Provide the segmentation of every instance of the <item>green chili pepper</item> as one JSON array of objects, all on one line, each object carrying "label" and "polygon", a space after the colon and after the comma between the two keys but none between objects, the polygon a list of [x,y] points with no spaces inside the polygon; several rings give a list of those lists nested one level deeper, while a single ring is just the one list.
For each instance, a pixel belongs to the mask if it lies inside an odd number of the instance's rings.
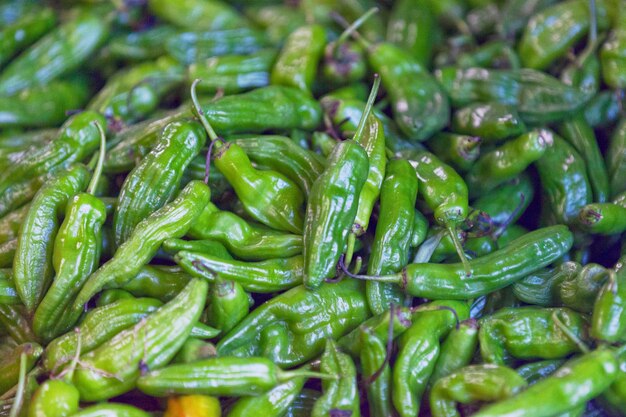
[{"label": "green chili pepper", "polygon": [[486,143],[494,143],[510,137],[519,136],[523,134],[526,130],[526,126],[513,106],[495,102],[490,103],[474,103],[461,108],[454,112],[451,123],[452,130],[458,133],[472,136],[476,136]]},{"label": "green chili pepper", "polygon": [[433,50],[436,45],[436,39],[441,38],[441,29],[436,23],[435,17],[428,2],[414,2],[405,0],[394,3],[393,7],[387,23],[387,41],[392,43],[406,50],[422,65],[426,67],[429,65]]},{"label": "green chili pepper", "polygon": [[78,75],[64,80],[55,80],[43,85],[37,85],[31,86],[13,95],[5,97],[0,96],[0,127],[40,127],[57,126],[66,120],[66,112],[78,109],[84,104],[89,94],[89,90],[86,78]]},{"label": "green chili pepper", "polygon": [[272,84],[293,87],[306,92],[310,92],[316,73],[318,65],[326,44],[326,35],[324,27],[320,25],[314,24],[301,27],[291,33],[286,39],[279,55],[272,69],[270,80]]},{"label": "green chili pepper", "polygon": [[465,177],[470,195],[477,196],[487,192],[506,181],[512,179],[523,172],[530,164],[538,160],[543,156],[550,144],[542,135],[540,131],[533,130],[520,136],[489,152],[481,155]]},{"label": "green chili pepper", "polygon": [[364,293],[364,286],[355,280],[345,280],[337,284],[321,286],[316,292],[308,291],[304,286],[299,286],[273,298],[253,311],[218,343],[218,355],[253,356],[263,355],[282,366],[291,366],[300,364],[318,355],[323,351],[326,337],[336,338],[350,331],[360,324],[370,315]]},{"label": "green chili pepper", "polygon": [[137,225],[130,237],[118,249],[113,258],[106,263],[90,276],[67,311],[65,317],[70,325],[77,320],[84,306],[97,292],[104,288],[119,287],[129,282],[154,255],[165,239],[183,236],[198,216],[203,206],[208,203],[210,191],[204,183],[197,181],[192,181],[181,191],[177,198],[153,213]]},{"label": "green chili pepper", "polygon": [[165,54],[165,44],[167,39],[178,32],[174,27],[167,25],[157,25],[146,29],[124,33],[114,34],[103,48],[101,49],[97,59],[101,59],[108,61],[113,61],[117,60],[135,62],[145,60],[155,59]]},{"label": "green chili pepper", "polygon": [[97,308],[111,303],[117,301],[125,299],[134,299],[135,297],[129,292],[124,290],[118,289],[109,289],[101,292],[98,297],[96,304]]},{"label": "green chili pepper", "polygon": [[369,276],[353,275],[357,278],[398,284],[410,295],[432,299],[468,299],[484,295],[505,287],[555,261],[569,251],[573,242],[572,233],[564,226],[560,225],[539,229],[528,233],[512,241],[505,247],[485,256],[468,261],[472,273],[471,278],[466,276],[465,270],[462,264],[428,264],[420,263],[410,264],[398,273],[379,276]]},{"label": "green chili pepper", "polygon": [[626,178],[626,118],[622,117],[617,127],[613,130],[606,155],[606,164],[609,176],[611,195],[613,197],[620,193],[626,191],[626,181],[623,179]]},{"label": "green chili pepper", "polygon": [[464,367],[434,383],[430,396],[430,408],[433,417],[444,417],[461,416],[456,407],[457,402],[464,404],[475,402],[496,402],[517,395],[527,386],[527,382],[513,370],[507,367],[489,364]]},{"label": "green chili pepper", "polygon": [[127,123],[131,123],[141,119],[156,109],[162,97],[182,83],[183,79],[183,67],[169,57],[162,57],[152,62],[142,63],[130,68],[122,70],[114,74],[108,79],[106,84],[90,102],[86,108],[99,112],[109,118],[115,118]]},{"label": "green chili pepper", "polygon": [[615,272],[609,276],[608,281],[604,284],[599,293],[595,302],[592,314],[590,334],[593,338],[604,341],[611,342],[626,341],[626,268],[623,263],[619,262],[615,268]]},{"label": "green chili pepper", "polygon": [[465,68],[447,67],[435,71],[435,75],[448,95],[453,106],[464,106],[474,102],[496,102],[515,107],[522,120],[528,124],[541,124],[563,120],[582,107],[590,99],[589,94],[585,93],[574,87],[565,84],[553,77],[542,72],[528,68],[517,70],[495,70],[480,68]]},{"label": "green chili pepper", "polygon": [[126,178],[120,192],[113,221],[116,246],[120,245],[127,240],[138,224],[169,201],[180,186],[181,178],[186,167],[205,144],[205,137],[199,124],[194,122],[181,122],[170,124],[166,126],[161,137],[152,150],[133,170]]},{"label": "green chili pepper", "polygon": [[[522,413],[539,417],[554,416],[578,406],[597,396],[609,387],[617,375],[617,362],[613,352],[606,350],[600,349],[570,360],[552,375],[537,383],[519,394],[486,407],[473,416],[480,417],[502,416],[512,413]],[[582,385],[585,389],[581,390]]]},{"label": "green chili pepper", "polygon": [[79,338],[81,345],[81,354],[85,354],[97,348],[125,329],[134,325],[156,310],[163,304],[159,300],[148,298],[131,298],[120,300],[95,308],[87,313],[78,327],[80,333],[68,332],[50,342],[46,348],[43,359],[43,366],[53,373],[71,361],[76,352]]},{"label": "green chili pepper", "polygon": [[162,243],[162,249],[166,252],[173,255],[181,251],[192,251],[199,252],[227,260],[233,259],[232,257],[224,245],[214,240],[206,240],[192,241],[180,239],[168,239]]},{"label": "green chili pepper", "polygon": [[165,49],[168,54],[182,64],[187,65],[201,62],[214,56],[229,55],[235,54],[240,55],[254,53],[270,46],[270,45],[264,33],[257,30],[244,27],[236,28],[204,32],[184,32],[175,34],[168,37],[165,42]]},{"label": "green chili pepper", "polygon": [[257,396],[243,397],[237,400],[228,413],[226,417],[255,417],[261,409],[267,417],[277,417],[284,416],[287,411],[302,390],[307,378],[303,377],[296,377],[280,384],[266,392]]},{"label": "green chili pepper", "polygon": [[546,360],[528,363],[517,368],[516,372],[526,380],[530,386],[552,374],[565,363],[565,359],[552,359],[550,360]]},{"label": "green chili pepper", "polygon": [[[519,58],[514,50],[507,42],[499,40],[493,40],[485,43],[467,52],[463,52],[459,54],[455,64],[465,68],[475,67],[496,68],[508,67],[512,69],[519,69],[520,65]],[[494,16],[494,5],[490,4],[481,10],[476,10],[477,14],[473,16],[467,15],[468,26],[472,26],[478,30],[482,30],[483,23],[472,21],[470,19],[482,18],[481,13],[484,13],[487,19],[499,18],[499,16]],[[491,24],[494,22],[490,21],[486,24]],[[495,15],[499,14],[496,10]]]},{"label": "green chili pepper", "polygon": [[594,197],[593,201],[601,203],[605,202],[610,198],[609,181],[606,167],[599,148],[597,142],[595,134],[592,128],[585,119],[581,112],[559,126],[559,132],[579,153],[586,163],[587,174]]},{"label": "green chili pepper", "polygon": [[[545,71],[557,58],[564,56],[571,47],[586,34],[590,26],[590,17],[589,2],[584,0],[570,0],[552,6],[541,11],[533,16],[529,21],[518,45],[519,54],[524,66]],[[605,29],[608,25],[608,21],[614,11],[610,1],[600,1],[596,3],[597,26],[601,29]]]},{"label": "green chili pepper", "polygon": [[292,32],[305,24],[305,17],[302,9],[289,4],[268,4],[256,5],[252,4],[244,8],[244,14],[257,26],[264,30],[271,42],[277,44],[281,42]]},{"label": "green chili pepper", "polygon": [[[367,270],[368,275],[378,275],[397,272],[408,264],[409,249],[412,244],[414,219],[417,213],[414,208],[417,195],[418,183],[414,169],[406,160],[394,160],[387,165],[387,172],[381,188],[379,216]],[[373,313],[380,314],[387,310],[390,304],[403,304],[405,296],[397,286],[371,281],[366,283],[366,289],[369,306]]]},{"label": "green chili pepper", "polygon": [[2,205],[5,209],[0,211],[0,216],[6,214],[12,207],[22,197],[19,188],[30,187],[29,181],[50,173],[67,166],[74,162],[79,162],[96,150],[100,142],[99,130],[92,124],[96,122],[105,127],[105,121],[103,117],[93,112],[84,112],[70,118],[62,127],[59,135],[56,140],[50,142],[44,146],[26,154],[0,174],[0,191],[7,199],[6,205]]},{"label": "green chili pepper", "polygon": [[303,257],[300,255],[289,258],[278,258],[257,262],[247,262],[234,260],[208,254],[184,251],[179,251],[175,257],[175,261],[187,272],[196,277],[214,281],[218,275],[226,279],[234,281],[242,285],[245,290],[260,293],[269,293],[289,289],[301,284],[303,280]]},{"label": "green chili pepper", "polygon": [[604,42],[600,51],[600,60],[602,72],[602,77],[606,85],[614,89],[624,89],[626,86],[626,72],[624,68],[626,57],[626,12],[620,7],[617,11],[618,15],[615,20],[613,27],[608,39]]},{"label": "green chili pepper", "polygon": [[11,267],[14,262],[16,252],[18,244],[18,239],[13,239],[0,245],[0,268],[7,268]]},{"label": "green chili pepper", "polygon": [[59,218],[69,201],[87,185],[88,171],[82,166],[78,165],[68,170],[59,172],[39,191],[32,203],[21,227],[17,245],[13,273],[16,289],[22,301],[29,311],[33,312],[44,295],[54,273],[53,266],[54,261],[53,250],[59,225]]},{"label": "green chili pepper", "polygon": [[[226,246],[230,252],[237,257],[246,260],[263,260],[282,257],[290,257],[302,253],[302,235],[280,233],[255,227],[234,213],[220,210],[210,202],[204,209],[195,223],[188,232],[188,236],[197,239],[207,239],[219,242]],[[198,252],[204,251],[192,248],[193,240],[186,244],[190,247],[177,249]]]},{"label": "green chili pepper", "polygon": [[35,365],[36,362],[43,352],[43,348],[36,343],[32,342],[17,345],[9,355],[4,356],[0,362],[0,395],[3,394],[18,383],[20,371],[20,359],[23,355],[25,356],[27,372],[31,370]]},{"label": "green chili pepper", "polygon": [[177,266],[147,265],[141,268],[137,274],[120,288],[130,292],[136,297],[149,297],[158,299],[165,302],[171,299],[183,289],[191,277]]},{"label": "green chili pepper", "polygon": [[358,43],[345,41],[340,38],[335,41],[328,43],[325,48],[321,65],[321,75],[326,82],[335,85],[343,85],[361,80],[365,77],[367,70],[367,64],[365,58],[363,49]]},{"label": "green chili pepper", "polygon": [[196,0],[187,0],[181,1],[175,5],[168,1],[164,0],[148,0],[148,10],[154,15],[160,19],[181,28],[191,30],[199,30],[214,31],[224,29],[232,29],[246,26],[246,23],[242,16],[231,6],[226,2],[215,0],[204,1]]},{"label": "green chili pepper", "polygon": [[591,233],[608,235],[621,233],[626,230],[626,207],[613,203],[594,203],[585,206],[580,210],[579,217],[579,222],[586,231]]},{"label": "green chili pepper", "polygon": [[0,32],[0,68],[18,53],[35,42],[43,36],[55,26],[57,19],[53,10],[49,8],[44,8],[25,15],[18,20],[7,26]]},{"label": "green chili pepper", "polygon": [[78,412],[79,408],[79,393],[74,386],[62,379],[49,379],[42,383],[31,398],[28,410],[28,417],[46,417],[50,416],[67,417]]},{"label": "green chili pepper", "polygon": [[33,319],[33,328],[38,337],[45,341],[49,341],[69,329],[60,327],[64,311],[92,272],[98,267],[100,260],[102,233],[102,228],[106,218],[106,211],[105,204],[93,194],[101,173],[104,159],[105,145],[105,132],[101,130],[101,141],[100,154],[93,175],[86,192],[81,192],[68,199],[65,217],[54,239],[52,251],[52,265],[56,273],[54,280],[36,309]]},{"label": "green chili pepper", "polygon": [[553,143],[542,158],[535,162],[540,177],[544,202],[543,209],[549,217],[550,221],[554,223],[569,224],[575,220],[580,209],[593,200],[584,161],[575,149],[561,138],[550,131],[545,130],[541,133],[547,141]]},{"label": "green chili pepper", "polygon": [[285,417],[309,417],[315,402],[321,394],[319,391],[313,390],[308,388],[304,388],[296,398],[290,406],[284,416]]},{"label": "green chili pepper", "polygon": [[595,129],[613,125],[619,119],[620,113],[620,109],[622,105],[621,101],[620,94],[613,91],[605,90],[595,95],[587,104],[583,111],[584,117],[588,124]]},{"label": "green chili pepper", "polygon": [[577,277],[581,270],[581,265],[576,262],[564,262],[556,267],[543,269],[529,275],[512,285],[515,296],[520,300],[528,304],[543,306],[547,307],[560,305],[562,303],[560,294],[561,284],[566,281],[571,281],[575,282]]},{"label": "green chili pepper", "polygon": [[562,330],[561,323],[579,338],[583,338],[585,321],[581,315],[565,308],[518,307],[520,308],[504,308],[489,316],[482,318],[480,322],[479,338],[481,355],[484,361],[488,363],[504,364],[512,358],[529,359],[533,358],[544,359],[556,359],[563,358],[572,353],[579,351],[578,345]]},{"label": "green chili pepper", "polygon": [[402,132],[412,141],[423,141],[442,129],[448,122],[450,112],[448,99],[443,88],[421,64],[406,51],[390,43],[381,43],[373,46],[367,45],[367,55],[371,68],[380,75],[384,86],[389,96],[395,121]]},{"label": "green chili pepper", "polygon": [[74,414],[70,417],[103,417],[107,416],[124,417],[150,417],[151,414],[133,406],[127,404],[117,403],[100,403],[102,404],[93,405],[83,409]]},{"label": "green chili pepper", "polygon": [[32,330],[24,308],[22,305],[0,305],[0,330],[12,338],[16,343],[21,344],[37,340]]},{"label": "green chili pepper", "polygon": [[468,188],[462,178],[450,167],[429,152],[423,151],[421,152],[411,152],[407,155],[417,174],[419,185],[419,194],[434,213],[435,221],[447,229],[468,276],[471,272],[456,232],[458,225],[466,219],[469,211],[468,200]]},{"label": "green chili pepper", "polygon": [[470,318],[461,322],[457,328],[452,329],[441,345],[441,349],[430,378],[431,385],[436,384],[441,379],[455,373],[462,372],[463,367],[468,366],[471,362],[474,356],[478,342],[478,323],[474,318]]},{"label": "green chili pepper", "polygon": [[458,172],[462,173],[468,171],[479,157],[480,153],[481,138],[473,136],[462,135],[444,132],[440,132],[432,137],[426,144],[434,154],[445,163],[453,167]]},{"label": "green chili pepper", "polygon": [[340,351],[335,343],[332,339],[328,339],[324,353],[321,358],[320,370],[325,374],[334,375],[339,375],[339,379],[329,380],[326,379],[322,381],[323,393],[316,401],[311,413],[311,417],[318,417],[325,416],[337,413],[348,413],[353,417],[360,417],[360,407],[355,364],[350,356]]},{"label": "green chili pepper", "polygon": [[360,358],[363,378],[367,389],[367,399],[370,416],[375,417],[380,417],[392,415],[391,393],[391,370],[389,365],[386,360],[388,354],[387,349],[387,343],[377,337],[373,333],[365,331],[360,338],[363,345],[360,354]]},{"label": "green chili pepper", "polygon": [[603,408],[611,415],[616,415],[618,416],[623,415],[624,406],[626,405],[625,398],[626,400],[626,355],[623,351],[618,357],[618,372],[617,376],[612,384],[598,399]]},{"label": "green chili pepper", "polygon": [[398,345],[399,349],[393,369],[392,388],[392,399],[396,410],[401,417],[417,415],[420,409],[420,402],[434,368],[435,363],[440,351],[440,342],[452,329],[459,319],[466,319],[469,314],[469,306],[466,302],[454,301],[440,301],[429,304],[432,309],[417,313],[410,328],[400,336]]},{"label": "green chili pepper", "polygon": [[201,79],[205,81],[198,86],[199,92],[214,93],[221,90],[226,94],[238,93],[255,88],[268,86],[270,77],[270,71],[277,54],[275,50],[267,49],[248,55],[235,55],[215,56],[190,65],[187,72],[189,80]]},{"label": "green chili pepper", "polygon": [[213,357],[217,354],[215,345],[209,342],[206,342],[197,338],[189,337],[184,343],[172,361],[172,363],[189,363]]},{"label": "green chili pepper", "polygon": [[152,368],[164,365],[173,357],[190,333],[194,323],[198,320],[204,306],[208,284],[200,280],[192,280],[178,296],[136,325],[121,332],[116,336],[85,355],[81,355],[81,367],[76,370],[72,379],[83,401],[95,401],[104,400],[128,391],[134,387],[142,367]]},{"label": "green chili pepper", "polygon": [[108,36],[110,23],[107,17],[100,16],[93,12],[81,11],[46,35],[9,64],[0,75],[0,95],[11,95],[30,86],[45,84],[60,76],[71,72],[82,64],[105,40]]},{"label": "green chili pepper", "polygon": [[173,394],[194,394],[228,396],[257,395],[262,394],[282,383],[296,378],[307,377],[327,377],[324,375],[303,368],[285,372],[269,359],[258,357],[241,358],[225,356],[221,356],[187,364],[176,364],[154,371],[149,372],[138,379],[137,386],[141,391],[152,396],[167,396]]},{"label": "green chili pepper", "polygon": [[16,290],[13,282],[12,271],[11,269],[0,270],[0,304],[10,305],[15,304],[19,304],[20,300]]},{"label": "green chili pepper", "polygon": [[[312,152],[302,148],[294,143],[294,141],[286,137],[265,135],[267,136],[258,136],[238,138],[233,141],[244,150],[251,160],[260,165],[269,169],[272,169],[285,175],[299,186],[307,197],[309,195],[314,182],[321,174],[326,164],[323,158]],[[282,156],[289,155],[288,159]]]},{"label": "green chili pepper", "polygon": [[248,315],[250,306],[250,298],[243,288],[243,286],[235,281],[222,279],[219,275],[211,287],[209,297],[208,320],[208,324],[220,330],[225,335]]}]

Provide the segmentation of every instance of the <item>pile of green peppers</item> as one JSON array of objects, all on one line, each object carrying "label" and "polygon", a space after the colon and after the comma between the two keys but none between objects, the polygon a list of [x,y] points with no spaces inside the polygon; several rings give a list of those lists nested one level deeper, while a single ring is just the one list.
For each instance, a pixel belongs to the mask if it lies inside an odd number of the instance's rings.
[{"label": "pile of green peppers", "polygon": [[625,0],[176,0],[3,0],[0,5],[0,417],[351,417],[560,416],[626,417],[626,5]]}]

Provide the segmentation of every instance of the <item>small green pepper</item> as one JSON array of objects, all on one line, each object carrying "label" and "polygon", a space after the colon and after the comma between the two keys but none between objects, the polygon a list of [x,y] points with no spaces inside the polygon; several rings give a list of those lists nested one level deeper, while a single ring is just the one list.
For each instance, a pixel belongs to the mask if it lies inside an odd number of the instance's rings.
[{"label": "small green pepper", "polygon": [[57,19],[53,10],[49,8],[43,8],[28,14],[27,14],[11,24],[5,27],[0,33],[0,68],[6,63],[15,55],[39,39],[55,26]]},{"label": "small green pepper", "polygon": [[236,9],[231,6],[226,2],[218,0],[183,0],[175,4],[165,0],[149,0],[147,3],[149,11],[156,17],[183,29],[204,31],[215,31],[223,29],[233,29],[247,26],[246,22]]},{"label": "small green pepper", "polygon": [[261,395],[244,397],[238,399],[229,411],[226,417],[254,417],[258,415],[259,410],[263,410],[265,417],[280,417],[285,415],[291,405],[296,399],[298,395],[302,390],[307,378],[303,377],[296,377],[280,384]]},{"label": "small green pepper", "polygon": [[451,330],[441,345],[441,349],[433,370],[430,380],[431,385],[435,384],[441,379],[457,372],[462,372],[463,367],[468,366],[471,362],[474,356],[478,342],[478,323],[473,317],[460,322],[457,328]]},{"label": "small green pepper", "polygon": [[504,366],[487,364],[464,367],[437,381],[433,386],[430,396],[430,408],[433,417],[456,417],[461,415],[456,408],[456,402],[464,404],[475,402],[496,402],[514,396],[523,390],[527,385],[526,381],[513,370]]},{"label": "small green pepper", "polygon": [[597,297],[592,313],[590,335],[594,338],[598,340],[610,342],[623,342],[626,338],[626,268],[622,262],[618,262],[615,268],[615,272],[610,275],[608,280],[601,289]]},{"label": "small green pepper", "polygon": [[441,132],[433,136],[426,144],[428,147],[437,157],[460,173],[467,172],[478,158],[480,154],[480,147],[482,139],[478,137],[462,135],[445,132]]},{"label": "small green pepper", "polygon": [[513,106],[495,102],[490,103],[476,103],[470,104],[459,109],[454,112],[451,123],[451,127],[454,132],[467,135],[479,137],[485,143],[491,143],[498,142],[507,138],[522,135],[526,130],[526,126]]},{"label": "small green pepper", "polygon": [[613,198],[626,190],[626,118],[622,117],[618,125],[613,131],[611,135],[608,149],[606,155],[606,164],[609,176],[611,195]]}]

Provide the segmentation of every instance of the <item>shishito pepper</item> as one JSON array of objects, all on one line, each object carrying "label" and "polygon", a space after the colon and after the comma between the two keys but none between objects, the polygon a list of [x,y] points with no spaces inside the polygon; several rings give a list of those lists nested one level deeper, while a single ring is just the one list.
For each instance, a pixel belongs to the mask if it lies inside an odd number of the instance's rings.
[{"label": "shishito pepper", "polygon": [[99,158],[91,180],[85,192],[77,193],[69,199],[65,213],[65,218],[54,240],[52,263],[56,274],[52,284],[39,304],[33,318],[33,328],[36,334],[43,340],[50,340],[68,329],[59,327],[61,315],[92,272],[97,268],[100,261],[102,234],[102,228],[106,218],[106,211],[105,204],[99,199],[93,195],[101,173],[104,159],[105,147],[105,134],[100,125],[101,141]]},{"label": "shishito pepper", "polygon": [[366,319],[370,314],[365,297],[363,284],[354,280],[345,280],[337,284],[324,285],[315,292],[309,291],[301,285],[273,298],[253,311],[218,343],[218,354],[222,356],[231,355],[246,357],[262,355],[282,366],[292,366],[300,364],[322,353],[326,337],[338,337],[350,331]]},{"label": "shishito pepper", "polygon": [[40,10],[27,14],[20,19],[5,27],[0,33],[0,67],[10,60],[15,54],[39,39],[55,26],[57,19],[53,10],[49,8],[42,8]]}]

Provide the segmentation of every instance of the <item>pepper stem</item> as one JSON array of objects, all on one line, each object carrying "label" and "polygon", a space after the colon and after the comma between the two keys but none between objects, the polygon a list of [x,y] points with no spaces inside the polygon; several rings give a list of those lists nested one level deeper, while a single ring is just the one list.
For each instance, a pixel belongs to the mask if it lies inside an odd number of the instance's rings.
[{"label": "pepper stem", "polygon": [[390,360],[392,354],[393,346],[393,335],[395,315],[395,304],[391,303],[390,306],[390,320],[388,328],[387,340],[386,345],[386,352],[385,357],[383,361],[377,370],[370,376],[366,378],[364,382],[366,386],[370,385],[376,381],[384,371]]},{"label": "pepper stem", "polygon": [[362,258],[361,256],[357,256],[352,270],[354,274],[358,274],[360,271],[362,267]]},{"label": "pepper stem", "polygon": [[374,74],[374,80],[373,85],[364,110],[356,130],[353,138],[357,141],[362,135],[366,125],[368,119],[371,113],[375,99],[377,95],[380,85],[381,80],[379,74]]},{"label": "pepper stem", "polygon": [[378,7],[372,7],[370,9],[357,19],[345,29],[334,43],[333,48],[333,57],[338,47],[342,44],[365,22],[373,15],[379,11]]},{"label": "pepper stem", "polygon": [[350,265],[354,253],[354,249],[356,241],[356,237],[354,233],[350,232],[348,235],[347,246],[346,248],[345,259],[342,261],[346,263],[344,264]]},{"label": "pepper stem", "polygon": [[27,356],[26,352],[22,352],[20,356],[20,360],[19,377],[18,382],[17,389],[12,406],[10,412],[9,417],[17,417],[22,407],[23,399],[25,391],[26,373],[26,364]]},{"label": "pepper stem", "polygon": [[582,353],[588,353],[590,350],[588,346],[576,335],[559,319],[558,315],[558,311],[553,311],[552,317],[554,321],[557,326],[571,341],[575,343]]},{"label": "pepper stem", "polygon": [[344,261],[344,255],[342,255],[339,260],[338,265],[341,271],[346,275],[351,278],[359,279],[364,280],[368,280],[382,282],[386,282],[399,284],[402,280],[402,277],[397,274],[387,275],[382,276],[353,274],[348,270]]},{"label": "pepper stem", "polygon": [[77,342],[76,351],[74,356],[68,368],[67,372],[64,376],[64,380],[67,382],[71,382],[75,370],[79,362],[82,346],[82,339],[80,330],[77,326],[74,330],[77,336]]},{"label": "pepper stem", "polygon": [[197,84],[202,81],[199,79],[195,79],[191,86],[190,93],[193,106],[193,110],[195,111],[197,117],[200,121],[205,129],[210,138],[212,142],[218,140],[218,136],[212,127],[204,114],[197,98],[196,89]]},{"label": "pepper stem", "polygon": [[456,232],[457,230],[455,227],[449,226],[448,231],[462,264],[465,271],[467,277],[471,276],[472,272],[471,270],[471,266],[465,254],[464,250]]},{"label": "pepper stem", "polygon": [[87,193],[93,195],[97,186],[97,184],[101,176],[102,171],[105,157],[106,147],[106,134],[102,126],[97,122],[92,122],[98,130],[100,135],[100,147],[99,151],[98,158],[92,177],[87,189]]}]

